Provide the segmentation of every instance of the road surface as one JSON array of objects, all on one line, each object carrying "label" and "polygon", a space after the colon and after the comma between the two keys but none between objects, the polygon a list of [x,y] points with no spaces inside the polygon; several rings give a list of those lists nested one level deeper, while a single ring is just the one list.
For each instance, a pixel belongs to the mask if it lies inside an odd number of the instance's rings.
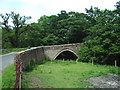
[{"label": "road surface", "polygon": [[[14,59],[15,53],[9,53],[11,54],[2,55],[1,54],[0,59],[2,59],[0,62],[0,71],[4,69],[11,64],[15,63],[14,62]],[[1,63],[1,61],[2,61],[2,62]],[[2,65],[2,66],[1,67],[1,65]]]}]

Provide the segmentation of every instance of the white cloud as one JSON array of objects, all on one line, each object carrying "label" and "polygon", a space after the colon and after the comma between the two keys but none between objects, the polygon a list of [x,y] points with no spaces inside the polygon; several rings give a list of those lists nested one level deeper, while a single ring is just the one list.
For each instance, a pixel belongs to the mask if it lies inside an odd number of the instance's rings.
[{"label": "white cloud", "polygon": [[43,15],[47,15],[56,14],[60,12],[61,10],[72,11],[81,12],[85,12],[85,8],[90,8],[90,6],[99,7],[101,9],[106,9],[104,8],[110,9],[114,9],[114,7],[115,3],[119,1],[120,0],[3,0],[1,1],[0,2],[0,6],[2,6],[4,7],[0,9],[0,13],[8,12],[12,10],[13,12],[13,10],[17,13],[19,13],[23,15],[30,16],[34,17],[33,18],[32,21],[37,21],[38,18]]}]

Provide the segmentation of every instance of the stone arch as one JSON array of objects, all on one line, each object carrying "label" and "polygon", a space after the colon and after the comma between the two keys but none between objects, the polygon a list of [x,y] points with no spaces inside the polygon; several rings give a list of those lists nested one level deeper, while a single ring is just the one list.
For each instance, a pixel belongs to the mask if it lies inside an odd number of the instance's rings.
[{"label": "stone arch", "polygon": [[68,51],[72,53],[78,58],[78,57],[77,53],[70,49],[64,49],[60,51],[53,57],[53,61],[54,60],[62,53],[66,51]]}]

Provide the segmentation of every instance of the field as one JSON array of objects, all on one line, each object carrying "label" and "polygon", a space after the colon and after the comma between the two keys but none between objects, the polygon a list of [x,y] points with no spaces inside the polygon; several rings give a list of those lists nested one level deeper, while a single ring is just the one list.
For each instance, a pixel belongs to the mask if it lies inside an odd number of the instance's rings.
[{"label": "field", "polygon": [[2,86],[2,73],[0,71],[0,90],[1,90]]},{"label": "field", "polygon": [[15,73],[16,75],[15,69],[15,65],[13,64],[9,66],[2,72],[2,88],[14,88],[14,86],[16,77]]},{"label": "field", "polygon": [[[89,86],[92,86],[90,87],[95,88],[91,83],[86,80],[90,78],[90,77],[101,76],[107,76],[108,73],[119,74],[120,76],[120,72],[118,72],[118,69],[120,69],[120,67],[109,66],[105,65],[93,65],[90,63],[77,62],[73,61],[67,61],[58,60],[54,61],[45,61],[41,64],[40,65],[36,65],[34,69],[31,71],[29,71],[23,72],[22,87],[23,88],[85,88]],[[11,64],[13,65],[8,66],[2,73],[2,88],[14,88],[15,80],[16,77],[15,72],[15,65]],[[1,82],[1,78],[0,79]],[[1,77],[1,74],[0,76]],[[1,86],[1,83],[0,84]]]},{"label": "field", "polygon": [[46,61],[42,64],[41,65],[37,65],[33,70],[28,72],[24,72],[23,77],[24,78],[22,83],[22,87],[25,88],[85,88],[89,86],[93,87],[92,86],[92,84],[91,84],[87,81],[86,80],[91,77],[98,76],[107,76],[108,73],[113,73],[118,74],[118,67],[109,66],[103,65],[93,65],[90,63],[86,63],[71,61],[67,61],[57,60],[55,61]]}]

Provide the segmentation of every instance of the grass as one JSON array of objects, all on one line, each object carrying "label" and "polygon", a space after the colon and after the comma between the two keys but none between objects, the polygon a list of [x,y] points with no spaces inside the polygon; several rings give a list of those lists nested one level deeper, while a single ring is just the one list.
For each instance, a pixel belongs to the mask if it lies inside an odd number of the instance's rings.
[{"label": "grass", "polygon": [[118,74],[118,68],[120,69],[120,67],[117,67],[102,65],[93,65],[90,63],[85,63],[72,61],[64,61],[64,62],[60,60],[56,60],[54,61],[47,61],[40,65],[37,65],[33,70],[28,72],[24,72],[23,77],[24,78],[22,83],[22,87],[25,88],[85,88],[87,86],[93,86],[87,81],[86,81],[88,78],[96,76],[107,76],[108,73],[113,73]]},{"label": "grass", "polygon": [[14,49],[10,49],[2,50],[2,55],[7,54],[13,52],[17,52],[22,51],[28,49],[26,48],[18,48]]},{"label": "grass", "polygon": [[3,69],[2,76],[2,88],[14,88],[15,80],[16,78],[15,65],[13,64],[9,66],[4,70]]},{"label": "grass", "polygon": [[2,73],[0,71],[0,90],[2,89]]}]

